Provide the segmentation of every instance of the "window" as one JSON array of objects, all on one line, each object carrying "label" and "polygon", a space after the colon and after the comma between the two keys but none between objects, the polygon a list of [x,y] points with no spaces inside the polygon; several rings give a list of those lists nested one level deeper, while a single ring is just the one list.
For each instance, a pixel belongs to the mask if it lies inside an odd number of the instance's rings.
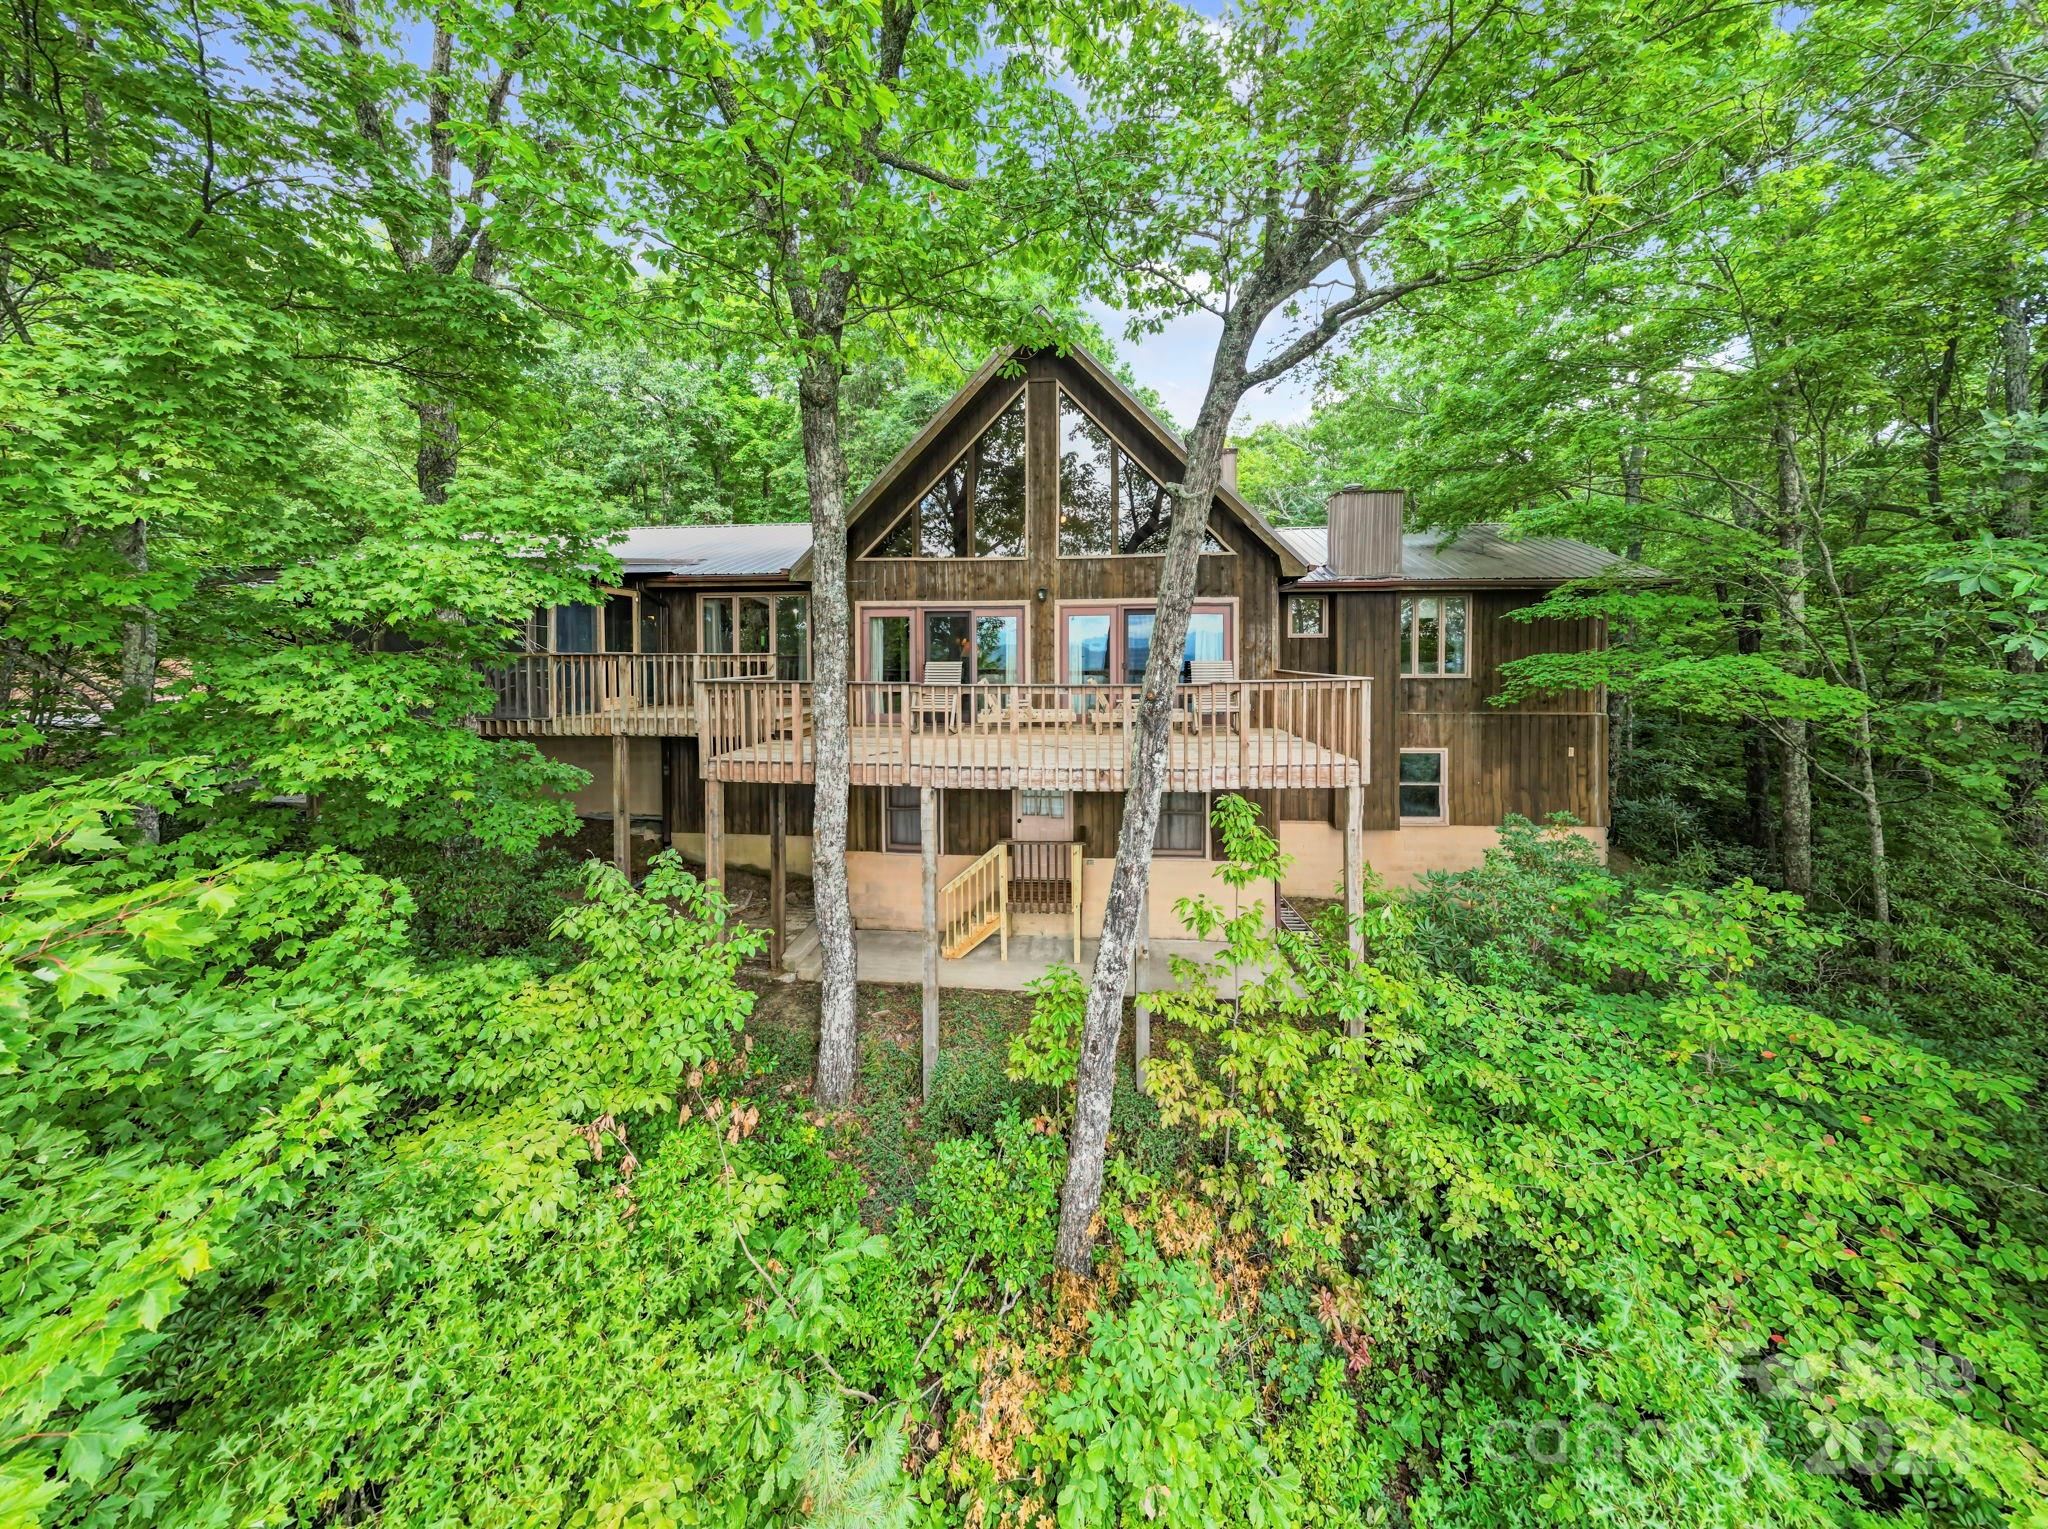
[{"label": "window", "polygon": [[557,607],[555,614],[555,651],[559,653],[592,653],[597,651],[598,624],[596,607],[587,603]]},{"label": "window", "polygon": [[1208,821],[1206,796],[1201,793],[1167,792],[1162,794],[1158,826],[1155,838],[1155,853],[1163,856],[1202,857],[1206,854]]},{"label": "window", "polygon": [[[1060,554],[1066,557],[1161,554],[1166,550],[1173,504],[1163,485],[1143,468],[1063,392],[1060,396],[1060,453],[1059,478],[1061,513]],[[1220,553],[1226,551],[1213,534],[1205,539],[1203,552]]]},{"label": "window", "polygon": [[1407,676],[1465,676],[1468,672],[1467,599],[1462,595],[1440,596],[1403,596],[1400,608],[1400,673]]},{"label": "window", "polygon": [[701,652],[708,654],[739,654],[757,658],[756,664],[736,666],[736,673],[802,680],[809,677],[807,596],[801,595],[760,595],[714,596],[700,596]]},{"label": "window", "polygon": [[885,845],[889,851],[916,850],[922,847],[920,813],[920,787],[891,786],[886,788],[885,803],[886,830]]},{"label": "window", "polygon": [[[1064,683],[1140,685],[1149,656],[1156,614],[1152,606],[1122,606],[1110,608],[1068,609],[1064,615],[1066,669]],[[1195,660],[1224,660],[1231,657],[1234,615],[1228,607],[1208,603],[1192,611],[1178,676],[1185,683]]]},{"label": "window", "polygon": [[890,558],[977,558],[1020,557],[1024,554],[1025,448],[1025,400],[1021,390],[990,426],[867,551],[866,556]]},{"label": "window", "polygon": [[1326,635],[1326,602],[1322,596],[1293,594],[1287,597],[1287,628],[1289,636],[1299,638],[1314,638]]},{"label": "window", "polygon": [[1019,792],[1018,809],[1019,816],[1052,819],[1064,819],[1066,815],[1066,796],[1064,792],[1026,789]]},{"label": "window", "polygon": [[1445,799],[1447,750],[1402,750],[1399,755],[1398,774],[1399,816],[1404,823],[1443,823],[1447,821]]}]

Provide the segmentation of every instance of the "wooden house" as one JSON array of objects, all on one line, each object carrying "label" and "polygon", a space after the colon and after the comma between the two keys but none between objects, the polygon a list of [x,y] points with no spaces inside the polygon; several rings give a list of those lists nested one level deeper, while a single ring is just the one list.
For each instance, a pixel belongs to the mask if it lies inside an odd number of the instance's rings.
[{"label": "wooden house", "polygon": [[[950,957],[1033,930],[1084,939],[1098,928],[1118,836],[1134,700],[1147,656],[1180,442],[1088,354],[1015,351],[994,356],[851,506],[848,545],[852,751],[849,868],[858,928],[918,935]],[[1152,877],[1151,936],[1177,935],[1176,897],[1220,890],[1208,813],[1218,793],[1241,793],[1259,805],[1294,865],[1270,897],[1356,895],[1363,866],[1392,881],[1477,863],[1505,815],[1569,812],[1603,845],[1607,820],[1604,698],[1588,692],[1493,706],[1502,665],[1524,655],[1598,647],[1599,622],[1511,619],[1557,584],[1610,570],[1615,556],[1577,542],[1404,532],[1401,493],[1352,489],[1331,498],[1328,528],[1276,530],[1238,496],[1228,467],[1202,553]],[[674,844],[718,875],[734,864],[773,872],[779,895],[783,872],[808,870],[811,772],[808,525],[643,528],[617,545],[624,581],[597,603],[537,614],[524,655],[497,672],[488,732],[526,737],[592,773],[578,812],[609,821],[622,864],[635,845]],[[925,917],[927,879],[936,880],[936,920]]]}]

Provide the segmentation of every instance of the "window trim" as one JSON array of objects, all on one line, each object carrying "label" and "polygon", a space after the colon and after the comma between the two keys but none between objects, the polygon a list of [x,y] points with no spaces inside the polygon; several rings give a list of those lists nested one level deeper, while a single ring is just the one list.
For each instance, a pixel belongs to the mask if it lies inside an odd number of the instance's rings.
[{"label": "window trim", "polygon": [[[850,672],[854,683],[923,683],[926,645],[925,620],[928,613],[966,612],[971,619],[986,616],[1014,617],[1018,620],[1019,644],[1019,685],[1031,683],[1032,619],[1030,602],[1020,601],[983,603],[955,601],[856,601],[853,606],[854,641]],[[906,617],[910,623],[910,650],[911,678],[906,682],[881,681],[872,677],[873,660],[868,623],[872,617]],[[963,679],[963,684],[976,684],[979,680]]]},{"label": "window trim", "polygon": [[[1054,601],[1054,631],[1057,683],[1065,687],[1080,683],[1072,679],[1068,666],[1067,620],[1072,615],[1103,613],[1110,615],[1110,685],[1136,686],[1142,683],[1142,676],[1118,678],[1124,668],[1124,615],[1130,611],[1157,612],[1158,600],[1078,599]],[[1192,602],[1191,613],[1207,613],[1219,610],[1225,615],[1226,653],[1232,663],[1240,663],[1243,648],[1242,603],[1239,596],[1199,597]]]},{"label": "window trim", "polygon": [[[1327,596],[1319,594],[1290,593],[1286,595],[1283,615],[1286,636],[1293,640],[1326,640],[1330,634],[1328,628],[1329,609]],[[1312,632],[1297,632],[1294,627],[1294,612],[1298,605],[1303,608],[1313,607],[1316,612],[1316,630]]]},{"label": "window trim", "polygon": [[[780,648],[780,610],[783,601],[803,601],[805,609],[804,630],[804,650],[800,658],[801,676],[807,680],[812,671],[810,593],[806,588],[726,591],[701,590],[696,592],[693,613],[694,653],[711,656],[748,656],[767,659],[779,673],[779,661],[784,655]],[[768,607],[768,649],[765,653],[745,655],[736,647],[739,637],[739,601],[758,600]],[[727,602],[730,607],[729,626],[735,646],[721,655],[705,647],[705,608],[712,602]]]},{"label": "window trim", "polygon": [[[1161,792],[1160,817],[1156,826],[1152,849],[1153,857],[1189,860],[1205,860],[1209,858],[1213,802],[1211,793],[1205,791],[1187,792]],[[1189,796],[1198,798],[1201,803],[1200,816],[1201,830],[1199,847],[1194,849],[1179,849],[1164,847],[1159,843],[1160,829],[1165,825],[1167,800],[1173,796]]]},{"label": "window trim", "polygon": [[[1425,747],[1404,747],[1397,750],[1395,778],[1395,803],[1397,824],[1401,827],[1416,826],[1444,826],[1448,824],[1449,759],[1450,751],[1449,747],[1429,746]],[[1400,794],[1403,784],[1399,770],[1400,757],[1411,754],[1433,754],[1439,758],[1439,778],[1435,784],[1438,791],[1438,814],[1429,817],[1405,815],[1401,810]]]},{"label": "window trim", "polygon": [[[987,422],[956,455],[937,469],[867,543],[853,560],[898,563],[937,563],[958,562],[979,564],[1029,561],[1030,551],[1029,485],[1031,473],[1029,440],[1031,408],[1027,384],[1021,381],[990,416]],[[977,556],[928,557],[921,555],[883,555],[875,552],[922,503],[939,481],[961,464],[982,438],[1021,397],[1024,401],[1026,450],[1025,461],[1026,499],[1023,532],[1023,550],[1016,554]],[[976,507],[970,500],[968,512],[968,538],[971,547],[975,532]]]},{"label": "window trim", "polygon": [[[1472,595],[1467,591],[1411,591],[1401,593],[1396,611],[1397,676],[1405,680],[1464,680],[1472,677],[1475,670],[1474,660],[1475,630]],[[1420,669],[1417,660],[1419,649],[1419,620],[1411,621],[1404,652],[1400,629],[1403,608],[1420,599],[1434,599],[1440,602],[1456,600],[1464,606],[1464,667],[1456,672],[1441,668],[1443,646],[1441,634],[1443,615],[1439,610],[1438,669],[1426,671]]]},{"label": "window trim", "polygon": [[[1114,448],[1130,458],[1147,477],[1156,483],[1160,482],[1129,447],[1122,436],[1063,385],[1055,385],[1055,398],[1053,482],[1055,547],[1057,558],[1063,561],[1090,562],[1104,560],[1161,559],[1164,553],[1067,553],[1063,540],[1064,502],[1059,491],[1059,406],[1068,400],[1102,432]],[[1117,533],[1121,514],[1120,484],[1112,462],[1111,504],[1112,508],[1111,540],[1114,546],[1119,540]],[[1238,555],[1215,529],[1213,520],[1206,534],[1218,544],[1214,549],[1203,547],[1199,553],[1201,557]]]},{"label": "window trim", "polygon": [[[917,804],[920,815],[920,839],[907,844],[898,843],[891,837],[891,823],[894,813],[904,809],[892,806],[889,793],[899,790],[917,794],[923,789],[917,786],[886,785],[881,788],[880,802],[882,819],[880,840],[883,854],[921,855],[923,848],[921,837],[921,798]],[[934,828],[941,846],[944,842],[943,815],[944,792],[940,791],[935,805]]]}]

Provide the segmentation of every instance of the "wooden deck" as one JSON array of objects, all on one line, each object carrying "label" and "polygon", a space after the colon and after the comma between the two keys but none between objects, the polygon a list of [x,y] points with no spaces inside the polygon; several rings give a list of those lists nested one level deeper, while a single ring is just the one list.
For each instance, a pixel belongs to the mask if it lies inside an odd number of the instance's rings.
[{"label": "wooden deck", "polygon": [[[766,655],[618,654],[517,656],[487,675],[497,704],[477,725],[488,736],[697,736],[703,776],[719,782],[804,784],[813,781],[814,721],[810,684],[765,675]],[[1123,790],[1125,786],[1140,691],[1130,686],[985,684],[961,686],[860,682],[848,688],[852,776],[856,785],[927,785],[948,789]],[[1166,790],[1189,791],[1343,788],[1368,781],[1370,678],[1291,675],[1273,679],[1181,685],[1175,698]]]},{"label": "wooden deck", "polygon": [[[849,687],[851,773],[856,785],[926,785],[947,789],[1123,790],[1127,784],[1139,697],[1138,687],[1009,685],[939,686],[862,682]],[[1339,788],[1366,783],[1371,681],[1363,678],[1305,677],[1181,686],[1175,698],[1165,789],[1189,791]],[[698,688],[700,755],[706,779],[739,783],[805,783],[814,780],[814,723],[808,685],[739,679],[704,683]]]},{"label": "wooden deck", "polygon": [[[950,789],[1037,788],[1076,791],[1123,790],[1127,784],[1128,744],[1118,733],[1049,729],[1029,738],[1005,739],[1000,750],[958,736],[857,727],[850,734],[853,785],[929,785]],[[1364,783],[1362,761],[1277,729],[1250,728],[1227,740],[1176,732],[1170,744],[1166,790],[1313,789]],[[812,739],[770,740],[706,758],[706,776],[725,782],[810,782],[813,778]]]}]

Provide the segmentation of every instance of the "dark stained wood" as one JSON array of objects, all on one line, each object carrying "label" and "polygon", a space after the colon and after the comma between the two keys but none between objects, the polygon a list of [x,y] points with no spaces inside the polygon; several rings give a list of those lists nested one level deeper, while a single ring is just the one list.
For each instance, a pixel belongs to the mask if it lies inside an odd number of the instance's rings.
[{"label": "dark stained wood", "polygon": [[770,956],[771,970],[779,973],[783,970],[787,928],[786,885],[786,787],[778,786],[774,789],[771,837],[771,911]]},{"label": "dark stained wood", "polygon": [[979,856],[1001,841],[1012,836],[1012,794],[1005,790],[958,790],[945,792],[942,815],[942,847],[945,854]]},{"label": "dark stained wood", "polygon": [[[1396,717],[1401,691],[1397,675],[1398,595],[1387,591],[1337,592],[1330,596],[1331,643],[1335,673],[1373,677],[1370,729],[1370,781],[1363,805],[1363,827],[1368,830],[1398,827],[1398,816],[1394,786],[1397,767],[1398,730]],[[1346,813],[1339,793],[1331,802],[1331,826],[1343,829]]]},{"label": "dark stained wood", "polygon": [[1085,844],[1085,853],[1092,858],[1110,858],[1114,856],[1122,821],[1123,795],[1115,793],[1074,793],[1070,799],[1075,837]]},{"label": "dark stained wood", "polygon": [[1552,812],[1567,811],[1584,824],[1605,826],[1606,812],[1598,749],[1604,718],[1598,715],[1533,715],[1510,712],[1495,716],[1441,713],[1401,717],[1401,746],[1449,749],[1450,820],[1453,824],[1496,826],[1511,812],[1540,821]]},{"label": "dark stained wood", "polygon": [[[883,788],[874,786],[855,786],[850,789],[848,807],[848,850],[853,851],[876,852],[884,849]],[[796,789],[794,796],[808,800],[811,794],[809,787]]]}]

